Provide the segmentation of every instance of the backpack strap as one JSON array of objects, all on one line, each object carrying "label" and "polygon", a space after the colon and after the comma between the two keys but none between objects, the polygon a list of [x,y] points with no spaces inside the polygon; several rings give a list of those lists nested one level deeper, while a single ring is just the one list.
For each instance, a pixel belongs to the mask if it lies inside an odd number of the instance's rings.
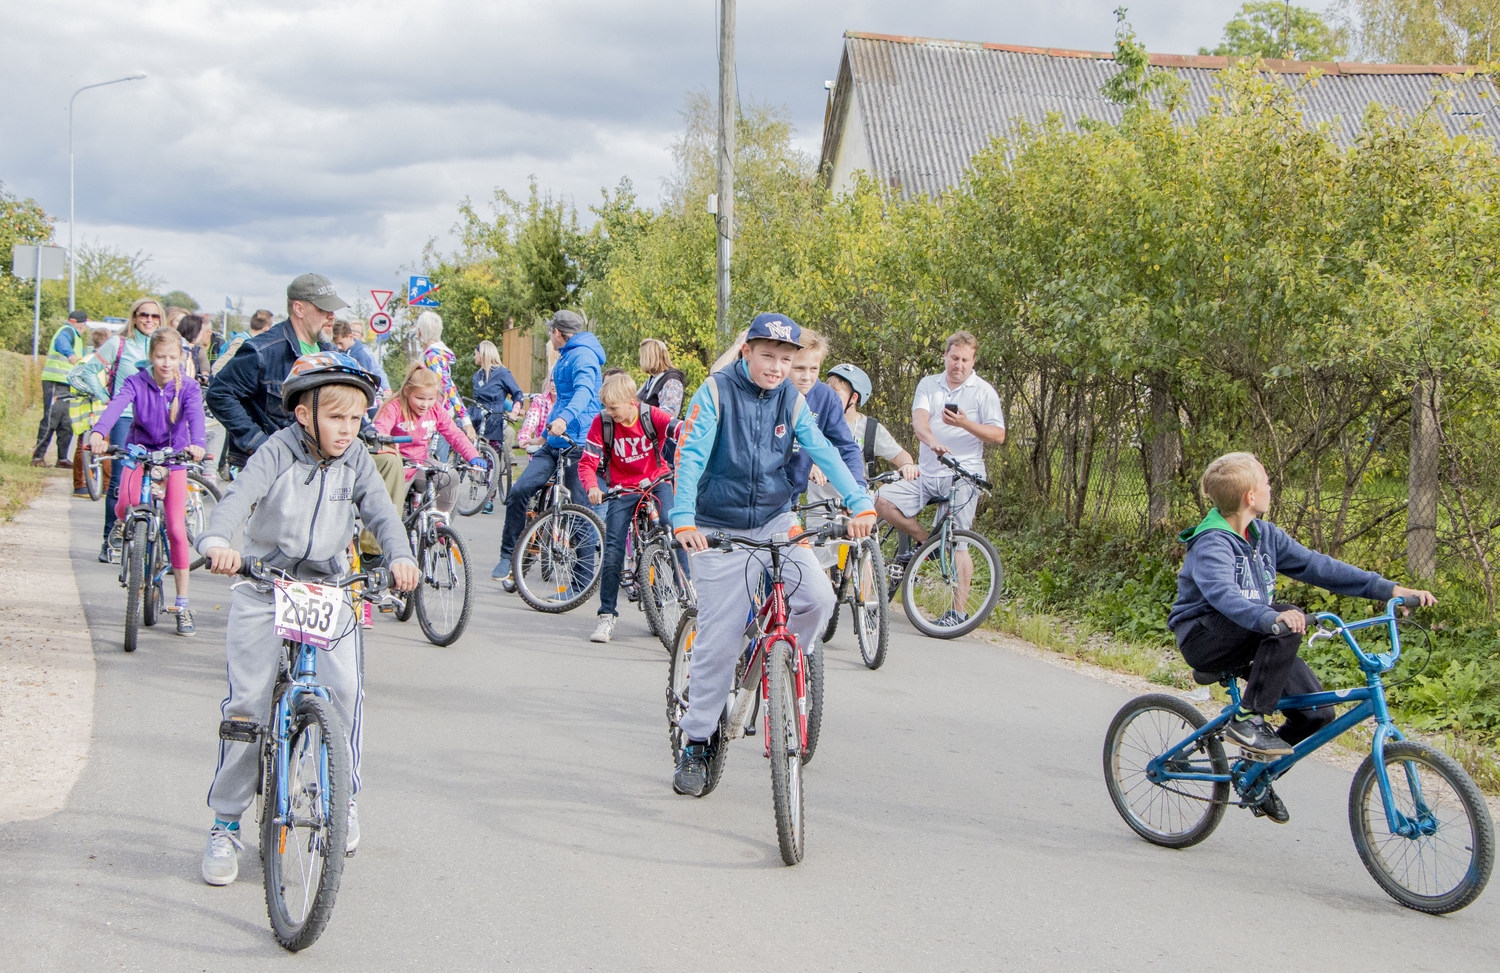
[{"label": "backpack strap", "polygon": [[[606,413],[601,413],[601,437],[603,441],[603,453],[599,469],[599,476],[606,476],[609,460],[612,455],[615,436],[615,421]],[[648,405],[642,405],[639,417],[649,448],[660,456],[661,445],[654,422],[653,409]]]},{"label": "backpack strap", "polygon": [[862,447],[863,460],[865,464],[867,480],[873,476],[875,460],[875,444],[878,427],[878,422],[873,416],[866,416],[865,429]]},{"label": "backpack strap", "polygon": [[106,390],[112,398],[116,391],[116,383],[119,366],[123,355],[123,351],[127,338],[125,332],[128,328],[123,330],[119,338],[116,357],[108,371],[106,385]]}]

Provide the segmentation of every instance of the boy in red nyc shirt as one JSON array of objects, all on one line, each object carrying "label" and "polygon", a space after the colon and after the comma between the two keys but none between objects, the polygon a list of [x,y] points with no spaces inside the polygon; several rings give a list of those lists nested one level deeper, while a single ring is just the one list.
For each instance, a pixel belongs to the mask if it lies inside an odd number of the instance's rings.
[{"label": "boy in red nyc shirt", "polygon": [[[681,423],[662,409],[642,405],[636,398],[637,388],[633,379],[624,371],[612,371],[604,378],[600,395],[603,412],[592,420],[578,474],[592,504],[599,505],[605,492],[599,480],[602,472],[611,486],[634,490],[668,472],[672,466],[664,456],[669,445],[674,453]],[[609,643],[618,617],[617,602],[629,525],[639,498],[639,490],[612,498],[605,515],[606,531],[597,628],[591,636],[591,642]],[[663,515],[673,507],[673,490],[670,482],[661,482],[653,490]],[[612,445],[606,457],[606,427],[611,431]]]}]

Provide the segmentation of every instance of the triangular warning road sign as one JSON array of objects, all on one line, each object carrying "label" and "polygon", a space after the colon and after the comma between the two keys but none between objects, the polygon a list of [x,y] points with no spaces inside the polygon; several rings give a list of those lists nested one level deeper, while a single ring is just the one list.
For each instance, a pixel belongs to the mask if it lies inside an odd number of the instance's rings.
[{"label": "triangular warning road sign", "polygon": [[392,290],[372,290],[370,292],[377,306],[378,310],[384,311],[388,302],[390,301],[394,293]]}]

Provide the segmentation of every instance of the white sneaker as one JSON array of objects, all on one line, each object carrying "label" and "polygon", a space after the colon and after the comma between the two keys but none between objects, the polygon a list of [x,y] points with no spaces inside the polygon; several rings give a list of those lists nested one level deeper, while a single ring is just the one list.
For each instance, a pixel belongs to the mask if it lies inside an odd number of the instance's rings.
[{"label": "white sneaker", "polygon": [[238,831],[215,826],[211,828],[206,849],[201,862],[201,874],[204,881],[211,886],[225,886],[232,883],[237,877],[238,867],[238,851],[243,848]]},{"label": "white sneaker", "polygon": [[597,627],[589,639],[593,643],[607,643],[611,641],[613,630],[617,621],[617,616],[610,614],[599,614]]},{"label": "white sneaker", "polygon": [[360,841],[360,829],[357,814],[356,802],[351,799],[348,812],[345,855],[349,856],[354,854]]}]

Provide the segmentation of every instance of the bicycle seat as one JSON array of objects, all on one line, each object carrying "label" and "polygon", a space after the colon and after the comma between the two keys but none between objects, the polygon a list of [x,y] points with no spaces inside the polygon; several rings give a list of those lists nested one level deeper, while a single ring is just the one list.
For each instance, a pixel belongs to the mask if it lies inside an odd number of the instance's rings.
[{"label": "bicycle seat", "polygon": [[1250,672],[1251,667],[1248,663],[1242,666],[1227,670],[1192,670],[1192,676],[1196,684],[1205,686],[1216,684],[1222,684],[1227,685],[1232,679],[1247,679]]}]

